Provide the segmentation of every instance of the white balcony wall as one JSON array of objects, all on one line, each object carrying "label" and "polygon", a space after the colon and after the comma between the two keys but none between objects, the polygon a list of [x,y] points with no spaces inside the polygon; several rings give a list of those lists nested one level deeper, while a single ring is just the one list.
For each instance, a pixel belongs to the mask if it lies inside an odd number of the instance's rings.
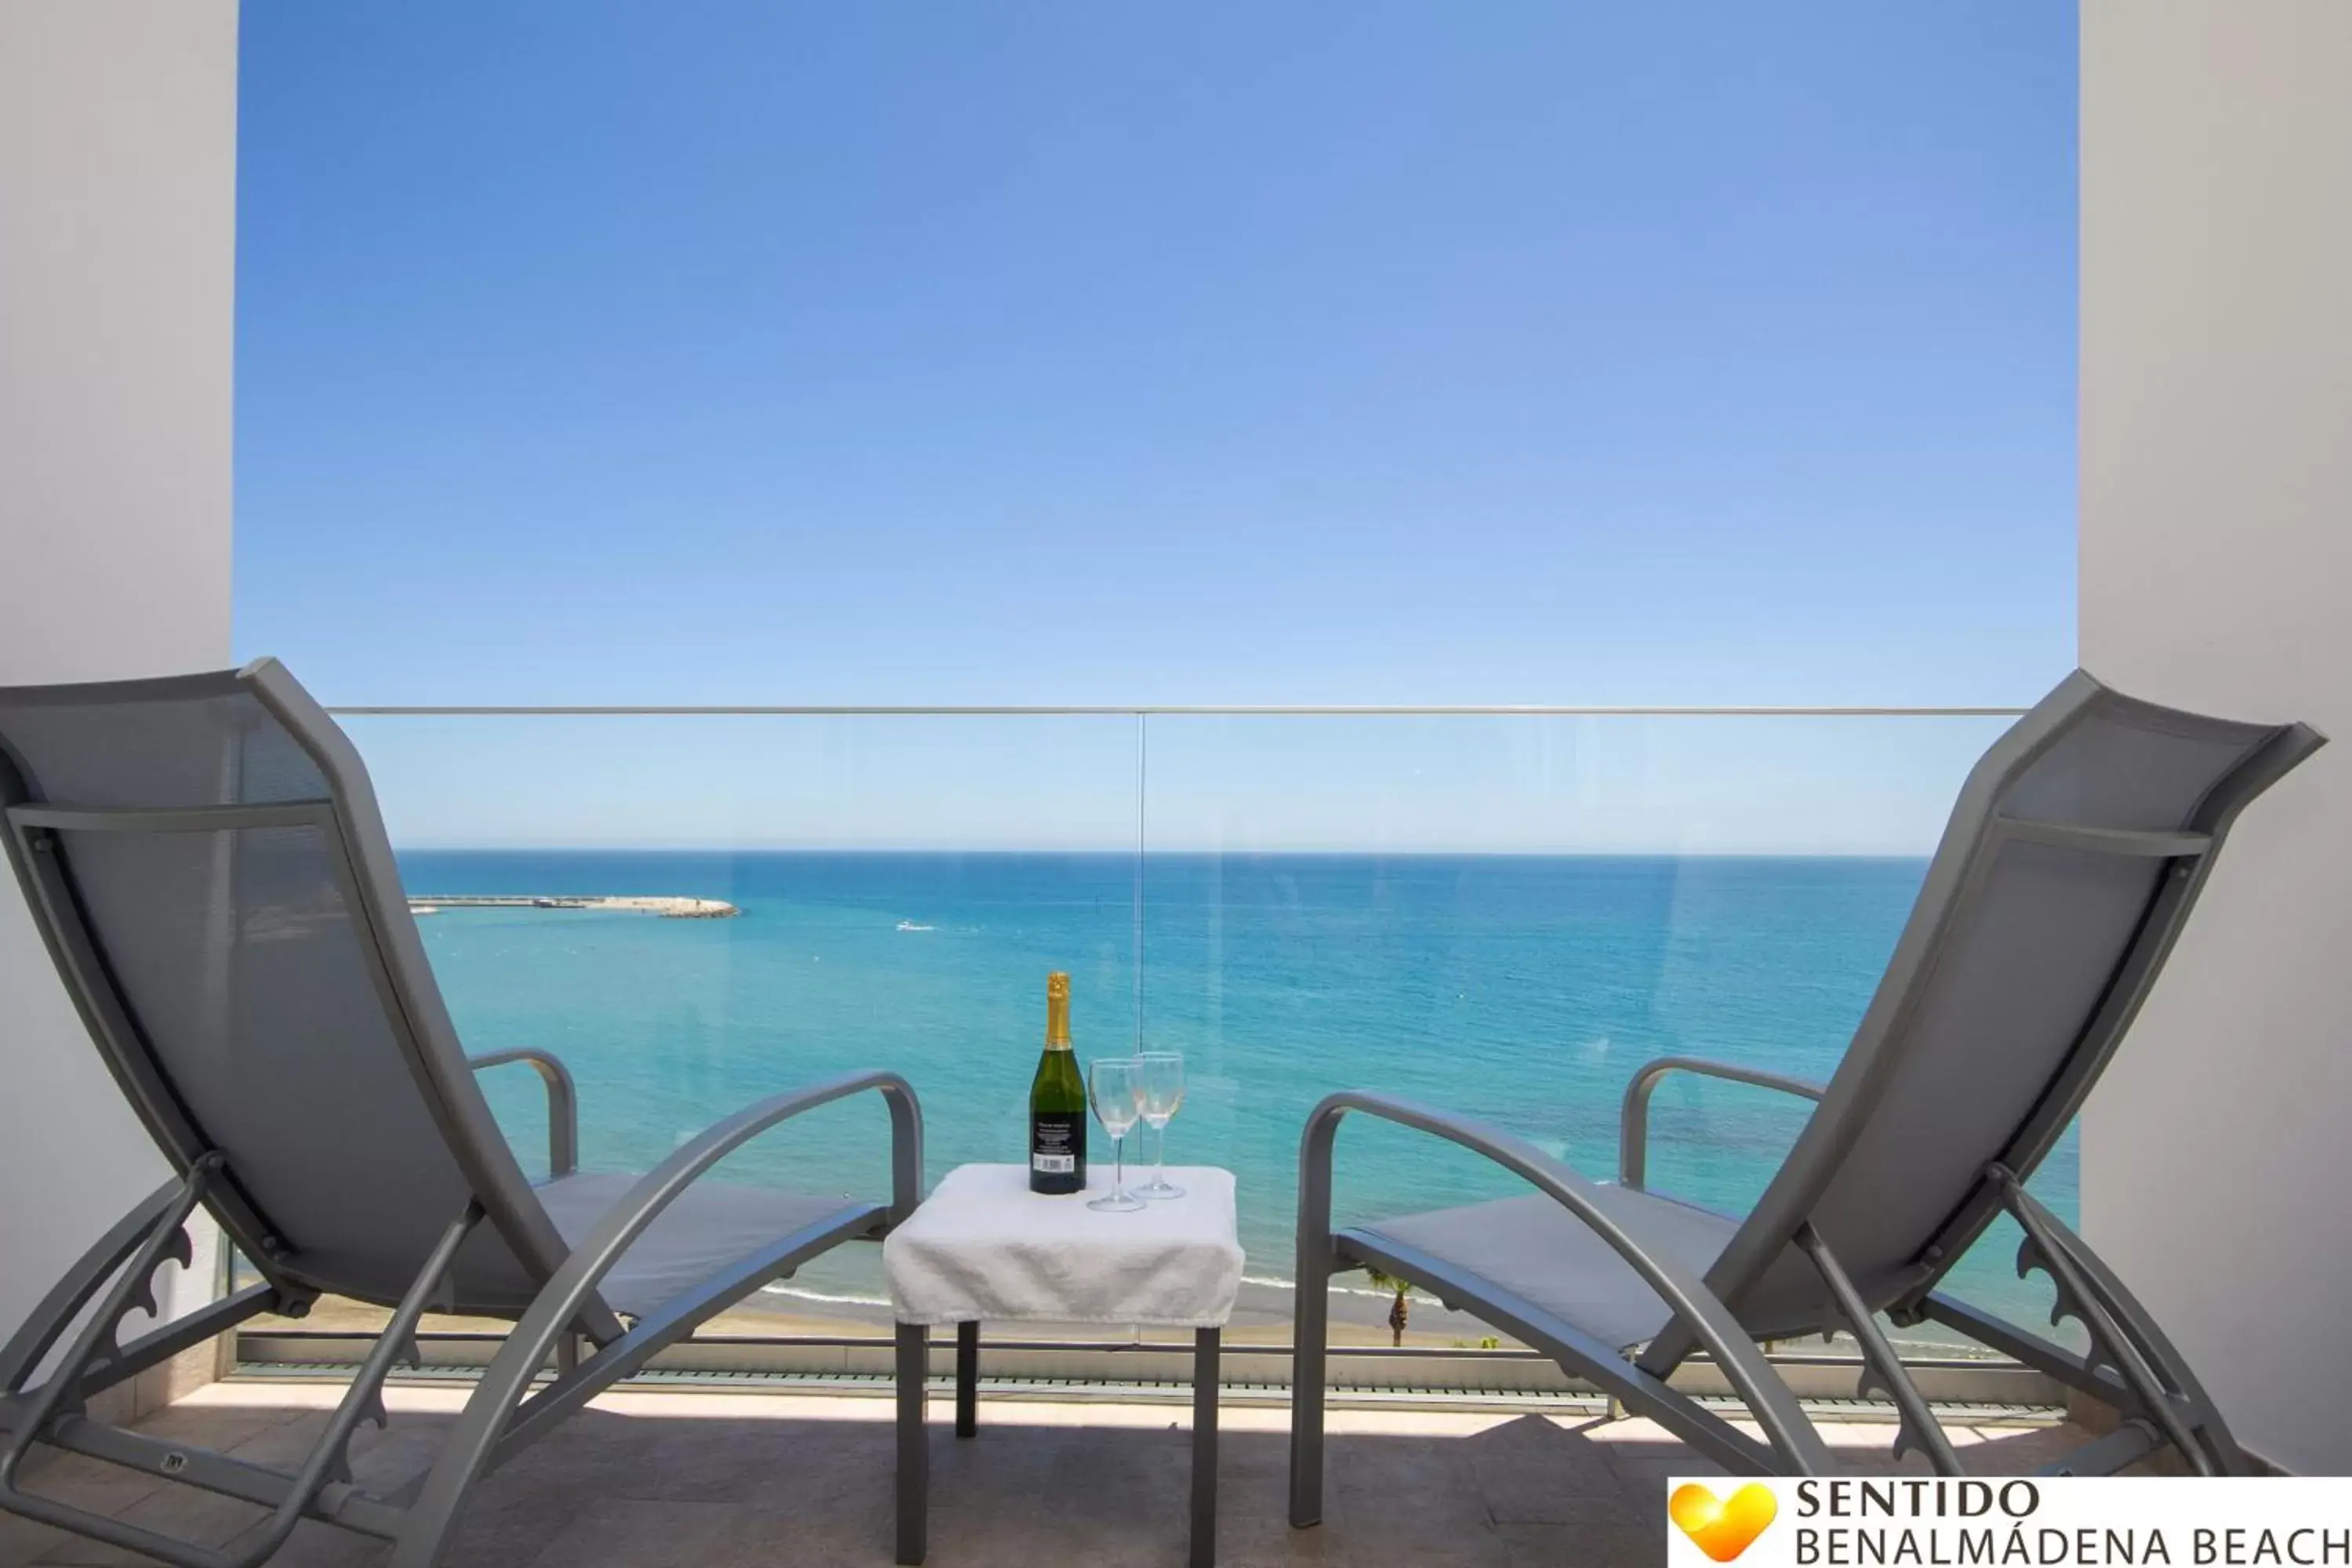
[{"label": "white balcony wall", "polygon": [[[0,685],[112,678],[221,667],[230,658],[231,390],[237,10],[235,0],[8,0],[0,6]],[[13,879],[0,879],[0,1336],[7,1333],[73,1258],[166,1173],[97,1058],[32,928]],[[202,1267],[170,1284],[175,1307],[210,1289]]]},{"label": "white balcony wall", "polygon": [[2351,994],[2345,983],[2352,945],[2352,6],[2342,0],[2085,0],[2081,11],[2081,638],[2085,667],[2137,693],[2230,715],[2314,722],[2335,742],[2247,815],[2141,1022],[2088,1110],[2082,1165],[2085,1229],[2179,1342],[2250,1447],[2301,1472],[2352,1473],[2352,1362],[2344,1346],[2352,1292]]}]

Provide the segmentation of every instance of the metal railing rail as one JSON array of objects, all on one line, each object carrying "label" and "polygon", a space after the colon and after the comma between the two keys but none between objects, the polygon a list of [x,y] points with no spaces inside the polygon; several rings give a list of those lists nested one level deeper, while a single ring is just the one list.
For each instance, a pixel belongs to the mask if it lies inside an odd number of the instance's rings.
[{"label": "metal railing rail", "polygon": [[2028,710],[2019,706],[1438,704],[1028,704],[902,705],[809,704],[676,705],[593,704],[587,705],[329,705],[327,711],[338,717],[1339,717],[1709,718],[2016,718]]},{"label": "metal railing rail", "polygon": [[[1528,1347],[1406,1346],[1333,1343],[1334,1387],[1361,1392],[1441,1389],[1500,1395],[1597,1395],[1599,1391]],[[885,1335],[774,1335],[696,1339],[662,1352],[646,1368],[651,1378],[733,1380],[769,1377],[884,1379],[894,1370],[892,1341]],[[1051,1381],[1068,1397],[1074,1385],[1189,1381],[1192,1346],[1166,1341],[1032,1340],[992,1337],[984,1341],[994,1380]],[[2048,1407],[2063,1405],[2066,1391],[2051,1378],[2012,1361],[1966,1356],[1914,1344],[1906,1367],[1936,1403]],[[236,1363],[245,1369],[333,1368],[354,1363],[373,1341],[365,1332],[246,1327],[236,1338]],[[1852,1354],[1780,1346],[1767,1348],[1767,1358],[1800,1399],[1855,1401],[1861,1362]],[[477,1330],[420,1333],[418,1374],[429,1377],[479,1369],[502,1347],[504,1335]],[[1286,1342],[1237,1342],[1225,1348],[1224,1382],[1275,1391],[1289,1387],[1293,1348]],[[1676,1386],[1711,1397],[1730,1391],[1722,1372],[1702,1354],[1676,1370]],[[929,1357],[935,1375],[947,1373],[953,1345],[935,1344]]]}]

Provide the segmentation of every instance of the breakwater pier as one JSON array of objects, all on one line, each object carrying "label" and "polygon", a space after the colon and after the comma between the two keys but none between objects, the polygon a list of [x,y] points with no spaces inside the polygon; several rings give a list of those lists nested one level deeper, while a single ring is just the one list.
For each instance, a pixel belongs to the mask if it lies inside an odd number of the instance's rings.
[{"label": "breakwater pier", "polygon": [[740,914],[739,907],[722,900],[688,897],[645,896],[506,895],[413,895],[407,900],[413,914],[433,914],[446,910],[475,909],[537,909],[599,910],[646,913],[667,919],[725,919]]}]

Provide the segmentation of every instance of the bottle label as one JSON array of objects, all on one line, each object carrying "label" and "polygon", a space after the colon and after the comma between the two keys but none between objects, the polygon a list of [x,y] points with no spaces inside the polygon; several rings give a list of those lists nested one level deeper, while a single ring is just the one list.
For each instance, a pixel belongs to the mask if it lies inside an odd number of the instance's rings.
[{"label": "bottle label", "polygon": [[1083,1116],[1077,1113],[1043,1112],[1032,1116],[1031,1170],[1039,1174],[1074,1175],[1083,1153]]}]

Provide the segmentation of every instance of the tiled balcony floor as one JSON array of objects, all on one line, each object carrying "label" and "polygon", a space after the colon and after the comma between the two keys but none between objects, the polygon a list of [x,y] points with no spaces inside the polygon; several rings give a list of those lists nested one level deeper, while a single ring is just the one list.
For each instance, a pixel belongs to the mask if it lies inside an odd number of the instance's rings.
[{"label": "tiled balcony floor", "polygon": [[[889,1403],[884,1399],[698,1393],[611,1394],[485,1483],[445,1561],[454,1568],[733,1568],[891,1563],[893,1463]],[[1327,1522],[1301,1532],[1286,1524],[1286,1411],[1243,1406],[1223,1415],[1221,1563],[1230,1568],[1300,1564],[1487,1568],[1654,1563],[1663,1558],[1664,1477],[1711,1469],[1647,1422],[1442,1412],[1333,1411]],[[1179,1568],[1184,1562],[1189,1444],[1181,1406],[982,1401],[979,1437],[957,1442],[946,1405],[934,1400],[930,1556],[934,1568]],[[337,1391],[325,1386],[233,1383],[205,1388],[143,1426],[281,1468],[299,1463]],[[33,1471],[31,1489],[157,1529],[232,1547],[261,1510],[67,1455]],[[461,1389],[393,1389],[390,1430],[362,1429],[354,1461],[362,1485],[394,1485],[427,1462],[463,1395]],[[2084,1436],[2069,1427],[1954,1429],[1971,1466],[1987,1474],[2027,1470]],[[0,1564],[144,1563],[150,1561],[0,1514]],[[356,1568],[383,1562],[388,1547],[309,1521],[274,1563],[287,1568]],[[1858,1469],[1889,1469],[1890,1425],[1853,1424],[1823,1428]]]}]

